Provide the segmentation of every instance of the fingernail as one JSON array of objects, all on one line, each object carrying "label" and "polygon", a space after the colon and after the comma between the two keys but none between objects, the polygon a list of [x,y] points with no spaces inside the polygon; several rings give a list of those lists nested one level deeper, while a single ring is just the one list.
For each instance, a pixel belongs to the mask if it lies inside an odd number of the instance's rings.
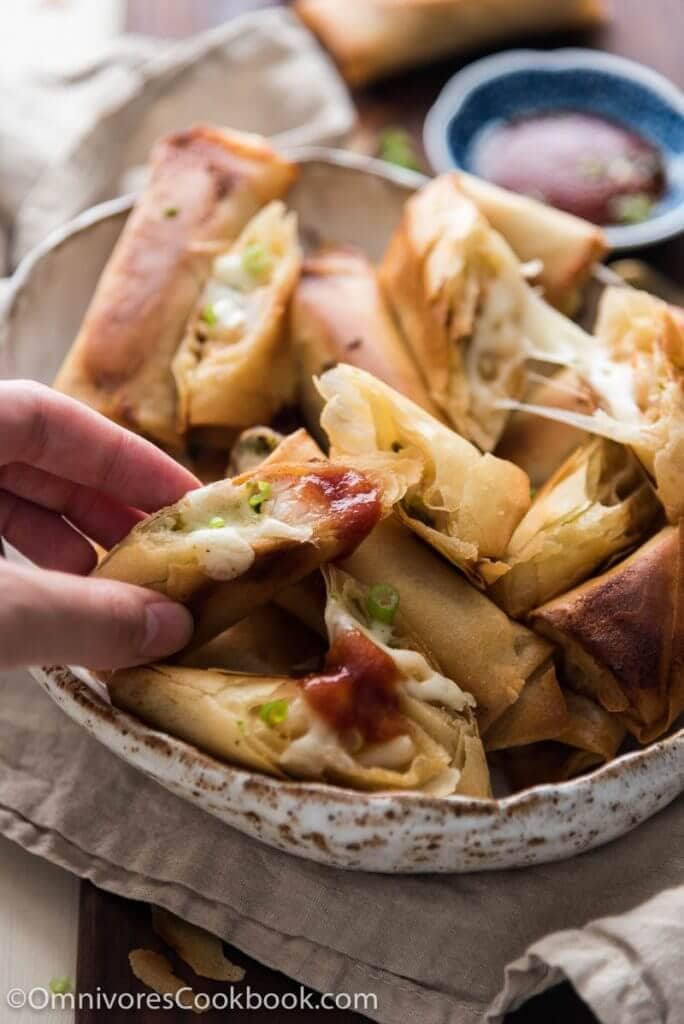
[{"label": "fingernail", "polygon": [[141,654],[146,657],[155,658],[167,656],[186,646],[192,635],[194,625],[191,613],[181,605],[166,601],[147,604],[145,610],[145,635]]}]

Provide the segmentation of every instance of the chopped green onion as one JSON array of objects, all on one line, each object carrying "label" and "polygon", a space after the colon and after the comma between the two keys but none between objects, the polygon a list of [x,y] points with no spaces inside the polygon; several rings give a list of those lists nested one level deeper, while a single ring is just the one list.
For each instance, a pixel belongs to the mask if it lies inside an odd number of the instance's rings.
[{"label": "chopped green onion", "polygon": [[164,216],[168,218],[173,218],[177,216],[179,212],[178,207],[172,206],[168,206],[164,211]]},{"label": "chopped green onion", "polygon": [[268,275],[272,269],[273,263],[270,253],[259,242],[246,246],[242,254],[242,266],[245,272],[254,278],[261,279]]},{"label": "chopped green onion", "polygon": [[261,706],[259,712],[260,719],[269,727],[273,727],[281,724],[287,719],[289,711],[289,702],[285,699],[278,699],[266,703]]},{"label": "chopped green onion", "polygon": [[265,481],[258,481],[256,485],[257,489],[249,498],[249,504],[255,511],[260,512],[263,503],[272,497],[272,489],[271,484]]},{"label": "chopped green onion", "polygon": [[212,304],[207,304],[203,309],[201,313],[201,319],[206,323],[211,326],[215,325],[218,321],[218,317],[215,309]]},{"label": "chopped green onion", "polygon": [[390,584],[375,584],[369,591],[366,604],[367,610],[372,619],[382,623],[391,625],[394,621],[400,602],[399,592]]},{"label": "chopped green onion", "polygon": [[532,485],[530,487],[530,497],[533,501],[534,500],[537,494],[538,490],[538,488]]},{"label": "chopped green onion", "polygon": [[72,990],[72,986],[71,979],[67,976],[60,978],[53,978],[49,983],[49,987],[52,993],[57,994],[69,994]]},{"label": "chopped green onion", "polygon": [[401,128],[387,128],[380,135],[378,141],[378,156],[387,162],[412,170],[420,171],[422,168],[410,135]]},{"label": "chopped green onion", "polygon": [[225,521],[223,517],[219,516],[213,516],[209,522],[209,527],[213,529],[219,529],[225,527]]},{"label": "chopped green onion", "polygon": [[645,221],[651,216],[655,203],[647,193],[633,193],[615,196],[612,202],[613,211],[618,223],[635,224]]}]

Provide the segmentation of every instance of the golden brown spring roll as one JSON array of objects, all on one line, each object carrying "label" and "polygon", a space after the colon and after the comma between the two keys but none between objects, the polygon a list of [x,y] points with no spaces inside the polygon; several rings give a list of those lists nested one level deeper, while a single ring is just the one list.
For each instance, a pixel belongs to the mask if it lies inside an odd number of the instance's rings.
[{"label": "golden brown spring roll", "polygon": [[610,761],[616,756],[625,736],[625,730],[618,717],[609,713],[588,697],[566,690],[567,721],[554,740],[505,751],[503,763],[510,780],[516,789],[523,789],[537,784],[562,782],[575,777]]},{"label": "golden brown spring roll", "polygon": [[281,589],[307,575],[324,562],[350,553],[375,526],[384,510],[379,486],[351,468],[323,463],[263,465],[251,473],[190,492],[180,501],[138,524],[127,538],[114,548],[96,570],[97,575],[148,587],[188,605],[196,617],[193,647],[198,647],[268,602]]},{"label": "golden brown spring roll", "polygon": [[452,54],[494,44],[500,40],[525,34],[593,26],[605,18],[605,5],[602,0],[443,0],[296,0],[295,9],[307,25],[331,52],[349,84],[358,86],[402,69]]},{"label": "golden brown spring roll", "polygon": [[530,505],[529,479],[518,467],[480,451],[454,431],[365,371],[341,364],[318,379],[318,388],[327,401],[320,421],[330,441],[331,457],[372,471],[376,468],[394,476],[397,483],[397,514],[417,533],[466,573],[478,585],[493,582],[507,567],[500,562],[513,532]]},{"label": "golden brown spring roll", "polygon": [[518,698],[485,732],[483,737],[486,751],[502,750],[534,743],[556,737],[566,728],[568,716],[566,701],[557,679],[553,663],[548,662],[541,665],[528,679]]},{"label": "golden brown spring roll", "polygon": [[[538,490],[579,446],[588,443],[591,435],[587,431],[528,412],[516,411],[508,419],[504,432],[495,450],[497,456],[512,462],[524,469],[534,490]],[[596,410],[596,400],[588,386],[571,370],[561,368],[547,377],[528,374],[523,400],[537,406],[551,406],[590,416]]]},{"label": "golden brown spring roll", "polygon": [[525,270],[504,238],[492,228],[475,203],[462,191],[457,174],[447,174],[432,180],[408,200],[400,225],[392,239],[380,268],[380,277],[391,306],[426,381],[430,395],[456,429],[486,452],[495,448],[510,414],[507,402],[520,396],[526,383],[526,361],[546,355],[547,349],[569,351],[590,341],[582,330],[541,299],[525,278]]},{"label": "golden brown spring roll", "polygon": [[327,569],[326,622],[330,647],[322,668],[302,678],[237,676],[224,673],[158,665],[114,674],[109,683],[112,700],[118,706],[224,760],[278,776],[336,782],[357,789],[410,789],[445,796],[456,792],[479,797],[490,796],[488,768],[472,711],[473,698],[440,673],[412,642],[399,623],[383,623],[378,631],[368,590],[339,570]]},{"label": "golden brown spring roll", "polygon": [[263,138],[201,125],[165,138],[152,150],[150,183],[139,199],[106,266],[78,336],[57,377],[56,386],[113,419],[168,446],[178,446],[176,391],[171,365],[189,317],[200,296],[212,259],[212,246],[232,241],[261,206],[285,193],[294,181],[296,168],[273,151]]},{"label": "golden brown spring roll", "polygon": [[434,415],[439,415],[429,396],[416,366],[386,307],[373,265],[363,253],[349,248],[329,248],[305,260],[301,277],[293,298],[291,320],[292,341],[299,383],[299,397],[306,421],[313,432],[318,432],[322,401],[313,381],[314,377],[341,362],[366,370]]},{"label": "golden brown spring roll", "polygon": [[182,435],[195,428],[240,428],[269,421],[294,393],[294,378],[287,339],[287,307],[299,273],[301,257],[297,235],[297,215],[287,212],[283,203],[274,201],[258,213],[246,226],[235,243],[213,259],[208,282],[191,317],[172,366],[178,392],[177,421],[178,432]]},{"label": "golden brown spring roll", "polygon": [[368,585],[386,583],[398,590],[405,627],[430,651],[445,674],[475,698],[477,717],[482,735],[517,700],[527,682],[539,667],[550,664],[552,648],[531,631],[509,619],[501,610],[402,525],[391,518],[384,521],[342,566],[355,577]]},{"label": "golden brown spring roll", "polygon": [[607,252],[607,240],[602,230],[594,224],[529,197],[509,191],[476,176],[461,172],[457,176],[460,190],[474,202],[493,228],[502,235],[522,262],[540,261],[540,267],[533,279],[535,284],[541,286],[545,300],[567,315],[572,315],[579,304],[583,288],[595,263],[600,261]]},{"label": "golden brown spring roll", "polygon": [[608,711],[617,714],[622,724],[643,743],[650,742],[664,733],[684,709],[684,592],[682,585],[684,566],[684,526],[667,527],[622,562],[602,575],[536,609],[530,617],[535,629],[558,645],[562,653],[564,675],[573,689],[592,698]]},{"label": "golden brown spring roll", "polygon": [[594,572],[637,544],[663,521],[662,510],[651,485],[638,461],[626,447],[596,437],[573,454],[539,492],[511,538],[505,558],[511,569],[490,587],[490,594],[512,618],[522,618],[531,610],[588,578]]}]

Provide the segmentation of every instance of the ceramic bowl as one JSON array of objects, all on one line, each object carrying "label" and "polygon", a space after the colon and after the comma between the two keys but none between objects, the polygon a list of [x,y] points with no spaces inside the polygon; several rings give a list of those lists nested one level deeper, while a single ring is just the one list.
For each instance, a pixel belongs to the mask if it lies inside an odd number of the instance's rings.
[{"label": "ceramic bowl", "polygon": [[[122,759],[229,825],[282,850],[329,865],[353,869],[399,873],[460,872],[509,868],[565,858],[615,839],[661,809],[684,789],[684,730],[569,783],[540,786],[506,798],[488,801],[458,797],[438,798],[402,793],[364,794],[322,784],[285,782],[226,765],[112,707],[105,696],[68,668],[47,667],[33,672],[39,683],[64,711]],[[124,198],[98,206],[52,236],[20,266],[13,282],[0,326],[0,377],[30,377],[51,381],[74,336],[98,278],[130,210],[132,200]],[[299,155],[303,174],[288,200],[300,217],[303,237],[312,244],[326,239],[360,245],[378,258],[398,220],[406,196],[421,182],[420,176],[349,154],[312,151]]]},{"label": "ceramic bowl", "polygon": [[641,224],[610,226],[604,229],[611,247],[624,250],[649,245],[675,235],[684,229],[684,96],[678,88],[653,70],[627,59],[590,49],[562,49],[554,51],[512,50],[476,61],[454,76],[445,87],[426,118],[423,138],[428,158],[437,172],[457,168],[474,172],[473,158],[479,138],[499,120],[552,110],[578,110],[621,122],[658,147],[666,165],[667,187],[652,216]]}]

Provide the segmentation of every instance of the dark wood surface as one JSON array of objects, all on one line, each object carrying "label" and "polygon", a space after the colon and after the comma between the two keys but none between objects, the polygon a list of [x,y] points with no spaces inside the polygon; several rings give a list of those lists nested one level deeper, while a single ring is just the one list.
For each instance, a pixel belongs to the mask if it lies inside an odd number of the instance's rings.
[{"label": "dark wood surface", "polygon": [[[164,951],[151,926],[149,907],[101,892],[88,883],[82,885],[79,943],[78,990],[82,992],[141,992],[145,991],[133,978],[128,965],[128,951],[139,946]],[[552,38],[511,40],[510,45],[529,44],[540,47],[567,45],[593,46],[642,61],[684,87],[684,61],[681,54],[684,37],[684,0],[612,0],[614,15],[611,24],[590,35],[556,35]],[[466,62],[481,54],[470,54],[467,59],[457,58],[379,84],[355,94],[363,127],[371,132],[390,125],[403,124],[419,143],[423,118],[446,80]],[[166,38],[180,38],[220,23],[238,13],[271,5],[272,0],[128,0],[127,29]],[[567,984],[534,999],[506,1019],[508,1024],[590,1024],[596,1020]],[[242,1011],[240,1021],[292,1024],[322,1018],[330,1024],[350,1024],[363,1018],[350,1012],[280,1011]],[[246,968],[246,983],[259,992],[297,992],[297,984],[229,948],[227,957]],[[187,1014],[158,1011],[122,1012],[83,1010],[77,1014],[77,1024],[95,1024],[102,1020],[132,1024],[147,1024],[153,1020],[189,1019]],[[684,282],[684,242],[682,238],[647,251],[649,260]],[[226,1013],[214,1011],[201,1017],[209,1024],[226,1020]],[[169,957],[180,975],[190,981],[192,973],[173,956]],[[212,993],[222,987],[208,982],[195,983],[196,990]]]}]

